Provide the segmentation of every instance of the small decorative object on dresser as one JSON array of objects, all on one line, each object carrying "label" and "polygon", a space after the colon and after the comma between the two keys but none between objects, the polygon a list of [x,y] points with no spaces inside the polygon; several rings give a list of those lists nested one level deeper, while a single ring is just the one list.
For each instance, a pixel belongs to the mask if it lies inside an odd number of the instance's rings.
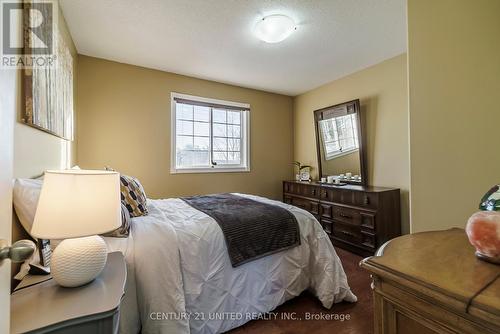
[{"label": "small decorative object on dresser", "polygon": [[487,192],[483,197],[480,204],[480,209],[485,210],[474,213],[469,219],[467,224],[466,231],[470,242],[476,249],[476,256],[481,259],[490,262],[500,264],[500,194],[499,187],[497,184]]},{"label": "small decorative object on dresser", "polygon": [[97,279],[92,283],[73,289],[64,289],[46,276],[33,276],[29,275],[24,278],[11,296],[11,333],[56,333],[60,334],[73,333],[117,334],[120,315],[120,305],[124,292],[126,280],[126,265],[122,252],[109,253],[107,264]]},{"label": "small decorative object on dresser", "polygon": [[341,186],[311,182],[283,181],[283,201],[301,208],[313,214],[323,227],[334,245],[364,256],[372,255],[378,247],[388,240],[401,234],[400,211],[400,193],[399,189],[366,186],[352,184]]},{"label": "small decorative object on dresser", "polygon": [[464,230],[455,228],[445,231],[425,232],[402,236],[390,241],[379,249],[376,255],[363,260],[360,265],[371,273],[373,280],[374,298],[375,334],[431,334],[435,333],[500,334],[500,267],[486,262],[478,261],[474,255],[474,249],[468,242]]},{"label": "small decorative object on dresser", "polygon": [[296,175],[296,181],[310,181],[310,170],[312,167],[308,165],[303,165],[299,162],[298,161],[294,161],[293,163],[297,168],[298,172]]}]

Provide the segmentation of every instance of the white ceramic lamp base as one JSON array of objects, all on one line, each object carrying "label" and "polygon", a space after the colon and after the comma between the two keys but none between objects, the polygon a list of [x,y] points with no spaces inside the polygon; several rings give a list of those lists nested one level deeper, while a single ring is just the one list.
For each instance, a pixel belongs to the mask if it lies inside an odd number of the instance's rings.
[{"label": "white ceramic lamp base", "polygon": [[107,247],[103,239],[99,236],[91,236],[89,237],[75,238],[63,240],[56,248],[53,253],[51,259],[51,272],[52,276],[57,283],[64,287],[75,287],[83,285],[92,281],[100,274],[106,263],[107,257]]}]

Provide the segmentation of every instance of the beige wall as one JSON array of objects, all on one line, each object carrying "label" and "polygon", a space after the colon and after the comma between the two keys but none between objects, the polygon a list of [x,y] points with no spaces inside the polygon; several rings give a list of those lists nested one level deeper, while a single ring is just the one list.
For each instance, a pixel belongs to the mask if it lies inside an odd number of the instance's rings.
[{"label": "beige wall", "polygon": [[[15,70],[0,69],[0,238],[2,246],[11,245],[12,193],[13,159],[13,149],[14,127],[15,115],[17,110],[16,91],[18,77]],[[11,270],[9,261],[4,260],[0,268],[0,313],[0,333],[9,333],[10,298]]]},{"label": "beige wall", "polygon": [[[101,168],[111,166],[121,172],[138,177],[144,186],[148,197],[159,198],[208,193],[237,191],[262,195],[274,198],[281,198],[282,180],[292,178],[292,98],[285,96],[208,81],[79,55],[77,92],[78,128],[78,164],[85,168]],[[251,135],[251,172],[239,173],[170,174],[170,92],[176,92],[206,97],[247,103],[251,105],[250,119]]]},{"label": "beige wall", "polygon": [[314,127],[313,111],[317,109],[359,98],[361,103],[361,108],[366,120],[367,146],[368,182],[372,185],[402,188],[402,229],[405,233],[409,232],[409,211],[408,207],[409,175],[408,128],[407,62],[406,54],[403,54],[320,87],[294,98],[294,160],[315,166],[312,174],[317,178],[317,157]]},{"label": "beige wall", "polygon": [[[20,121],[21,116],[21,112],[20,108],[24,106],[23,101],[21,101],[21,73],[19,70],[17,84],[17,95],[18,103],[17,121],[14,128],[14,177],[32,177],[41,174],[44,170],[65,168],[76,162],[76,142],[69,142],[29,126]],[[69,47],[74,59],[74,76],[76,75],[77,61],[77,52],[67,27],[65,20],[61,11],[59,11],[59,27],[66,43]]]},{"label": "beige wall", "polygon": [[499,128],[500,122],[499,96],[500,92],[500,0],[408,0],[410,118],[411,166],[411,212],[413,232],[465,226],[468,217],[477,210],[480,197],[493,185],[500,182]]}]

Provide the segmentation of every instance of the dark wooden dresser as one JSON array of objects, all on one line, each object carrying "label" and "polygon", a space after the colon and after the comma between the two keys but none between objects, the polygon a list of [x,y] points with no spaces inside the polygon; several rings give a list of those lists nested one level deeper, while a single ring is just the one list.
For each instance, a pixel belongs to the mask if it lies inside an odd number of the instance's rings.
[{"label": "dark wooden dresser", "polygon": [[500,333],[500,266],[479,260],[474,255],[475,249],[468,241],[464,230],[456,228],[444,231],[426,232],[402,236],[392,240],[378,250],[376,256],[365,259],[360,264],[372,274],[374,292],[375,334],[430,334],[445,333],[494,334]]},{"label": "dark wooden dresser", "polygon": [[283,201],[308,211],[316,217],[330,237],[334,245],[364,256],[373,255],[376,249],[388,240],[401,235],[400,200],[400,193],[399,189],[355,185],[338,186],[321,184],[312,182],[283,181]]}]

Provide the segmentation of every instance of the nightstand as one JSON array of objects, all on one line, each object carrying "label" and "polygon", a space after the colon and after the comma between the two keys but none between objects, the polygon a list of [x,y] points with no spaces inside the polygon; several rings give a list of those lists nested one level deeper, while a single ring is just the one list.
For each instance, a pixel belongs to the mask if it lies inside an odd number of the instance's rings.
[{"label": "nightstand", "polygon": [[94,333],[118,333],[120,303],[124,293],[126,278],[126,265],[122,253],[118,252],[108,253],[107,264],[100,275],[92,282],[84,286],[73,288],[65,288],[57,285],[53,279],[46,280],[38,284],[24,287],[15,291],[11,296],[11,333],[69,333],[73,334]]},{"label": "nightstand", "polygon": [[371,273],[373,278],[375,327],[375,334],[436,334],[451,333],[474,334],[500,334],[500,266],[479,260],[474,255],[475,249],[469,242],[463,229],[454,228],[449,230],[424,232],[406,235],[393,239],[380,248],[375,256],[364,259],[360,265]]}]

